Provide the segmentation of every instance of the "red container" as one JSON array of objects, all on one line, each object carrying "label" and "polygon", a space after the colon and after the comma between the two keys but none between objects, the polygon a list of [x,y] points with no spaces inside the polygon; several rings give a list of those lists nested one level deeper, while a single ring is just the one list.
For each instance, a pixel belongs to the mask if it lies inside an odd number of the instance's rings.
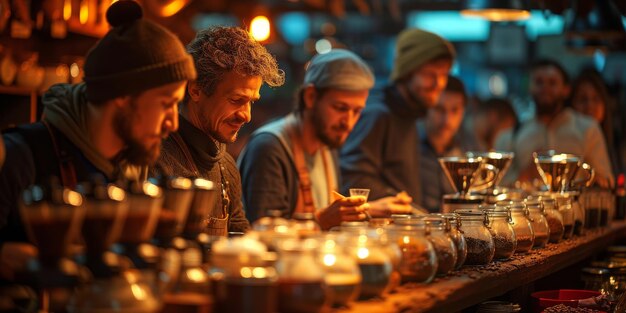
[{"label": "red container", "polygon": [[578,300],[594,297],[600,295],[600,292],[587,290],[570,290],[565,289],[561,290],[550,290],[531,293],[533,310],[534,313],[541,313],[544,309],[561,304],[572,307],[578,307]]}]

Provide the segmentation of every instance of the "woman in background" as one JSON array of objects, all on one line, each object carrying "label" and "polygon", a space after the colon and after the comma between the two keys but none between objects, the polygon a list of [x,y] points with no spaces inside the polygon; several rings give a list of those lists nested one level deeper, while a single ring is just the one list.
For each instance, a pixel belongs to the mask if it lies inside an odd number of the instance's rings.
[{"label": "woman in background", "polygon": [[602,129],[606,140],[612,167],[616,173],[623,173],[623,165],[619,156],[620,152],[617,148],[620,142],[616,135],[620,134],[619,129],[613,128],[614,122],[613,117],[620,116],[616,111],[606,85],[598,72],[592,69],[588,69],[582,71],[572,84],[572,89],[570,103],[573,109],[579,112],[589,116],[596,120]]}]

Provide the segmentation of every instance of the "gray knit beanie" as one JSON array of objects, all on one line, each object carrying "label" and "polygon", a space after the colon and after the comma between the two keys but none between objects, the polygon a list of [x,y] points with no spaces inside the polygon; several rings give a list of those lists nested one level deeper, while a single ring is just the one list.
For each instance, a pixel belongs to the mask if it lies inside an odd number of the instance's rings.
[{"label": "gray knit beanie", "polygon": [[121,0],[111,5],[107,11],[106,16],[108,22],[113,28],[91,49],[86,57],[84,65],[87,100],[91,102],[97,103],[123,96],[135,94],[143,91],[176,82],[196,79],[196,73],[192,57],[186,52],[185,48],[176,35],[156,23],[142,19],[143,13],[141,7],[135,1]]},{"label": "gray knit beanie", "polygon": [[455,55],[455,50],[451,43],[433,33],[414,28],[404,30],[399,34],[396,45],[396,56],[390,79],[394,82],[404,77],[427,62],[436,58],[443,57],[449,57],[454,59]]}]

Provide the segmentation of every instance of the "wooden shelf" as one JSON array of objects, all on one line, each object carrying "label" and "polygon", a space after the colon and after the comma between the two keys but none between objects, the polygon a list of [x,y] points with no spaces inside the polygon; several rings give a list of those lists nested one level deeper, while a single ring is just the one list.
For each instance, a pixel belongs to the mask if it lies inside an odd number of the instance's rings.
[{"label": "wooden shelf", "polygon": [[0,85],[0,94],[5,94],[23,96],[30,96],[34,94],[37,95],[39,94],[37,90],[33,90],[33,89],[15,86],[4,86]]},{"label": "wooden shelf", "polygon": [[530,283],[582,261],[603,250],[613,243],[616,239],[626,237],[626,221],[615,222],[605,229],[590,231],[584,236],[567,240],[557,244],[549,244],[545,249],[533,250],[527,255],[517,255],[511,260],[500,262],[496,262],[483,266],[465,266],[459,271],[454,272],[446,277],[436,279],[433,283],[426,285],[406,284],[398,288],[396,292],[386,296],[385,300],[373,300],[354,303],[349,310],[341,310],[336,312],[357,312],[361,313],[376,312],[436,312],[449,313],[461,310]]}]

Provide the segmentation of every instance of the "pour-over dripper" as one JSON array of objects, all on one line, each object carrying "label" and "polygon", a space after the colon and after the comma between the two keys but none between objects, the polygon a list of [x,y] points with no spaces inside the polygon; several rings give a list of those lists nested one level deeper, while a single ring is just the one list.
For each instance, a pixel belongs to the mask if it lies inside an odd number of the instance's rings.
[{"label": "pour-over dripper", "polygon": [[[492,182],[485,188],[489,189],[499,186],[499,184],[503,177],[504,177],[510,166],[514,157],[514,152],[508,152],[498,151],[484,152],[470,151],[466,153],[466,157],[474,158],[481,157],[485,163],[490,164],[497,170],[496,175]],[[480,177],[482,181],[482,177]]]},{"label": "pour-over dripper", "polygon": [[77,241],[84,215],[83,198],[79,193],[62,186],[55,179],[47,183],[31,186],[23,191],[21,200],[18,205],[23,223],[30,240],[34,243],[38,250],[37,260],[32,260],[26,270],[17,272],[15,278],[16,282],[28,285],[37,291],[38,295],[39,312],[46,312],[62,310],[66,305],[72,290],[79,282],[80,271],[77,265],[67,257],[70,245]]},{"label": "pour-over dripper", "polygon": [[95,178],[92,182],[80,184],[77,188],[83,195],[85,200],[84,204],[86,211],[82,229],[82,236],[86,246],[86,265],[92,273],[94,277],[109,277],[118,273],[119,268],[105,261],[105,253],[119,237],[127,214],[128,204],[126,200],[126,192],[121,188],[115,185],[106,183],[102,180]]},{"label": "pour-over dripper", "polygon": [[167,246],[174,237],[181,234],[187,219],[194,192],[193,183],[190,179],[182,177],[164,177],[159,180],[159,184],[163,192],[164,197],[162,208],[159,217],[154,237],[157,245],[163,247]]},{"label": "pour-over dripper", "polygon": [[20,214],[30,239],[38,248],[38,260],[44,267],[53,268],[57,267],[60,260],[65,257],[70,244],[77,239],[84,216],[83,198],[79,193],[52,182],[50,185],[34,185],[24,190],[22,199],[19,203]]},{"label": "pour-over dripper", "polygon": [[195,191],[186,223],[183,229],[183,237],[192,240],[198,240],[198,236],[204,232],[206,228],[207,219],[211,209],[215,206],[215,202],[221,200],[216,184],[212,181],[200,178],[198,178],[193,181]]},{"label": "pour-over dripper", "polygon": [[[587,164],[582,162],[582,158],[577,155],[565,153],[556,153],[553,149],[546,152],[533,152],[533,158],[538,172],[549,191],[557,192],[569,190],[572,186],[585,185],[591,182],[595,175],[592,168]],[[581,168],[585,173],[587,178],[575,181],[575,177]]]},{"label": "pour-over dripper", "polygon": [[[449,157],[440,157],[438,160],[451,185],[461,197],[468,195],[471,188],[478,189],[484,188],[494,180],[496,176],[496,170],[494,166],[484,163],[482,158],[478,157],[476,158],[451,156]],[[484,173],[485,178],[479,182],[475,177]]]}]

